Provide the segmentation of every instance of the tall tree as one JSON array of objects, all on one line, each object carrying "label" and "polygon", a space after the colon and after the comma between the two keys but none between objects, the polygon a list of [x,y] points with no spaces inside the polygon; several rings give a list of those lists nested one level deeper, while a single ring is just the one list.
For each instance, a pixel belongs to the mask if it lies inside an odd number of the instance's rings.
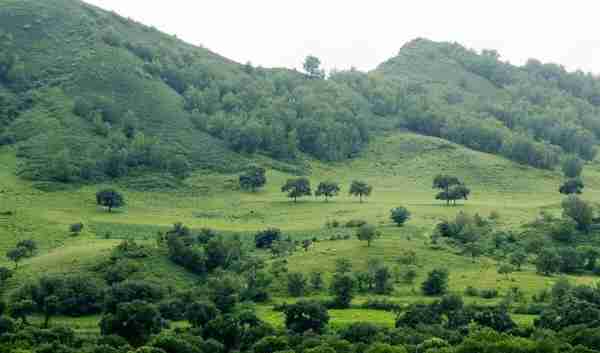
[{"label": "tall tree", "polygon": [[358,228],[357,235],[356,233],[358,239],[362,241],[367,241],[368,247],[370,247],[371,243],[380,235],[375,227],[375,226],[369,224],[365,224]]},{"label": "tall tree", "polygon": [[314,196],[320,197],[318,196],[324,196],[325,198],[326,203],[330,197],[334,197],[337,196],[340,190],[339,184],[335,182],[331,181],[320,182]]},{"label": "tall tree", "polygon": [[583,161],[576,156],[568,156],[563,162],[562,166],[562,170],[564,174],[567,178],[577,178],[581,175],[584,166]]},{"label": "tall tree", "polygon": [[108,208],[108,211],[111,212],[113,208],[119,208],[125,205],[125,200],[122,194],[115,190],[111,189],[100,190],[96,195],[97,204]]},{"label": "tall tree", "polygon": [[577,227],[580,231],[588,232],[593,222],[593,209],[591,205],[587,202],[574,195],[570,195],[569,197],[565,199],[562,203],[563,215],[570,218],[576,223]]},{"label": "tall tree", "polygon": [[305,71],[309,76],[310,78],[317,79],[322,79],[326,76],[324,70],[320,69],[321,61],[317,57],[310,55],[305,58],[304,64],[303,62],[303,67]]},{"label": "tall tree", "polygon": [[559,192],[562,194],[568,195],[575,194],[581,194],[585,186],[584,185],[581,179],[577,178],[573,179],[570,179],[564,182],[559,188]]},{"label": "tall tree", "polygon": [[249,190],[253,192],[262,187],[266,184],[267,180],[265,175],[266,171],[264,168],[256,166],[252,166],[244,173],[239,177],[239,183],[241,188],[245,190]]},{"label": "tall tree", "polygon": [[361,204],[363,201],[363,197],[367,197],[371,195],[373,188],[372,186],[363,181],[359,181],[355,180],[356,181],[353,181],[350,187],[349,194],[354,196],[358,196],[360,199]]},{"label": "tall tree", "polygon": [[451,202],[456,203],[456,200],[460,200],[462,199],[467,200],[471,192],[469,188],[456,177],[447,175],[437,175],[434,179],[432,187],[443,190],[436,195],[436,199],[446,201],[448,206]]},{"label": "tall tree", "polygon": [[310,182],[307,178],[298,178],[294,179],[288,179],[286,183],[282,186],[281,191],[288,193],[288,197],[293,199],[296,203],[298,197],[306,196],[310,196],[312,193],[311,189]]},{"label": "tall tree", "polygon": [[394,223],[400,227],[401,226],[410,219],[411,213],[410,215],[410,211],[406,208],[402,206],[401,206],[391,210],[390,218],[391,218]]}]

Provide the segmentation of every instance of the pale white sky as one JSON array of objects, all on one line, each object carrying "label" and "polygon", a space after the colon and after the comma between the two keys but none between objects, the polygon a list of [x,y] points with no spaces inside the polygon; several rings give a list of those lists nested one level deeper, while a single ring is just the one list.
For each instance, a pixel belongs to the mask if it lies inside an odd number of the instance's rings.
[{"label": "pale white sky", "polygon": [[423,37],[438,41],[455,41],[474,49],[497,49],[510,63],[523,64],[530,56],[545,62],[559,63],[571,70],[580,69],[600,74],[600,41],[598,22],[600,2],[592,0],[494,0],[374,0],[366,1],[344,0],[168,0],[85,0],[93,4],[155,27],[193,44],[199,44],[224,56],[242,63],[249,61],[260,66],[299,68],[305,56],[311,54],[320,58],[326,68],[348,69],[352,66],[362,70],[370,70],[395,54],[405,42],[418,37]]}]

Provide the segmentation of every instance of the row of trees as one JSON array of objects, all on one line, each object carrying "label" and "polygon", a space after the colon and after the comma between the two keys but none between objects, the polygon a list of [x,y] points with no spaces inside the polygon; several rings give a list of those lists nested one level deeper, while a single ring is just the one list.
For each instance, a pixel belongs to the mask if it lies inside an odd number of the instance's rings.
[{"label": "row of trees", "polygon": [[[288,179],[281,189],[281,191],[287,193],[288,198],[293,199],[296,203],[298,198],[305,196],[310,196],[313,194],[311,188],[310,180],[307,178],[301,177],[303,178]],[[323,196],[327,202],[332,197],[337,196],[341,189],[337,182],[329,181],[320,182],[314,195],[318,197]],[[363,198],[370,196],[373,190],[373,187],[364,181],[353,181],[350,186],[349,193],[351,195],[359,197],[361,203],[363,202]]]}]

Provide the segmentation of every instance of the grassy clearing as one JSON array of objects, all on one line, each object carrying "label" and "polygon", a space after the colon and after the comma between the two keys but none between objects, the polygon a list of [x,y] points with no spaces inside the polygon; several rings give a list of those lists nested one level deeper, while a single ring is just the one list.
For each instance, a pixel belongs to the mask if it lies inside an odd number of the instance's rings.
[{"label": "grassy clearing", "polygon": [[[0,254],[21,239],[33,238],[41,245],[39,255],[22,263],[17,274],[9,283],[10,288],[42,273],[86,271],[107,255],[120,239],[135,238],[154,248],[154,235],[179,221],[193,228],[209,227],[223,232],[240,234],[250,241],[253,231],[277,226],[295,239],[322,238],[309,252],[298,252],[289,258],[290,271],[309,272],[315,270],[323,271],[327,280],[338,257],[351,258],[355,269],[365,269],[369,259],[378,258],[392,265],[403,250],[411,249],[417,252],[420,267],[417,287],[431,268],[442,267],[450,269],[450,290],[461,293],[469,285],[481,288],[498,288],[502,294],[516,285],[528,296],[553,284],[558,278],[536,275],[531,265],[507,277],[497,274],[497,263],[484,257],[474,262],[451,248],[435,249],[429,245],[429,235],[434,224],[443,218],[453,217],[460,211],[488,215],[492,210],[500,213],[499,227],[512,228],[531,220],[543,209],[559,216],[561,196],[556,190],[561,180],[559,173],[524,167],[494,156],[469,150],[442,140],[406,133],[396,133],[373,143],[363,156],[348,163],[324,164],[312,161],[311,179],[314,188],[318,182],[329,179],[339,181],[344,188],[340,196],[329,202],[308,198],[295,203],[289,201],[278,189],[290,175],[275,171],[268,171],[268,187],[254,194],[237,191],[235,175],[197,174],[187,180],[187,188],[170,192],[142,192],[129,189],[124,184],[87,186],[53,192],[40,191],[31,183],[15,176],[17,165],[14,151],[7,147],[0,150],[0,211],[13,211],[14,215],[0,218]],[[169,262],[157,248],[138,276],[155,280],[177,288],[193,286],[198,279]],[[447,207],[434,200],[431,179],[439,172],[455,174],[464,180],[473,191],[471,200],[455,207]],[[355,239],[336,241],[323,240],[339,233],[348,233],[345,229],[324,229],[324,223],[334,219],[343,222],[353,219],[364,219],[379,226],[383,236],[369,247]],[[125,192],[128,206],[112,215],[95,205],[94,195],[97,189],[114,185]],[[332,313],[332,324],[342,324],[358,319],[389,325],[394,320],[385,313],[359,309]],[[353,179],[363,179],[374,185],[374,195],[363,204],[347,195],[347,187]],[[585,169],[586,199],[595,200],[600,196],[600,167],[594,163]],[[413,215],[407,226],[399,228],[389,224],[389,209],[401,205],[408,207]],[[389,299],[401,303],[431,300],[413,292],[409,286],[399,284]],[[262,317],[271,322],[281,322],[281,315],[267,306],[258,308]],[[87,226],[79,238],[68,235],[68,225],[81,221]],[[593,283],[593,276],[570,277],[575,283]],[[531,318],[518,316],[519,321],[530,322]],[[468,298],[469,302],[495,302]],[[274,301],[290,301],[285,297],[277,297]],[[357,303],[367,298],[359,297]]]}]

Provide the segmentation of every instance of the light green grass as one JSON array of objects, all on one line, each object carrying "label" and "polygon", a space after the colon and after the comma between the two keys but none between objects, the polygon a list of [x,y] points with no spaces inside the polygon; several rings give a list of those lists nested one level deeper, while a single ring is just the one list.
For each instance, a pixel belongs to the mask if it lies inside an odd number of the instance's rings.
[{"label": "light green grass", "polygon": [[[560,216],[561,195],[555,190],[562,179],[558,172],[544,171],[522,166],[492,155],[472,151],[439,139],[402,132],[389,135],[373,143],[361,157],[347,163],[327,164],[311,161],[313,188],[320,181],[330,179],[339,181],[343,188],[341,195],[328,203],[310,197],[293,204],[278,188],[292,175],[269,170],[267,187],[257,193],[241,192],[236,187],[236,175],[197,174],[185,181],[189,187],[171,192],[144,192],[129,190],[121,184],[86,186],[48,193],[35,189],[33,184],[15,176],[17,161],[11,148],[0,148],[0,211],[12,211],[16,214],[0,220],[0,254],[22,239],[33,238],[41,245],[38,256],[24,261],[9,284],[11,288],[42,273],[86,271],[107,255],[120,239],[135,238],[154,250],[139,276],[161,281],[178,288],[193,286],[197,278],[168,261],[163,250],[155,249],[154,235],[178,221],[196,229],[210,227],[222,232],[236,232],[246,236],[266,227],[280,227],[286,234],[302,239],[314,236],[323,239],[347,230],[325,230],[324,223],[334,220],[364,219],[379,226],[382,236],[369,247],[354,238],[342,241],[319,241],[309,252],[298,252],[289,258],[290,271],[309,272],[315,270],[324,271],[327,280],[338,257],[351,258],[356,269],[365,269],[369,259],[381,259],[392,266],[402,250],[411,249],[417,252],[420,266],[417,287],[431,268],[442,267],[450,270],[450,291],[461,292],[470,285],[480,288],[497,288],[504,294],[510,287],[517,286],[528,296],[553,284],[557,278],[538,276],[531,265],[506,277],[497,274],[497,263],[484,257],[475,262],[451,248],[436,250],[428,246],[431,229],[440,219],[453,217],[461,211],[486,215],[495,210],[501,214],[498,228],[515,228],[533,219],[542,209]],[[458,175],[474,192],[469,200],[455,207],[448,207],[434,200],[435,191],[431,187],[432,178],[440,172]],[[110,186],[120,188],[127,198],[127,207],[111,214],[96,206],[94,195],[98,189]],[[348,186],[353,179],[364,179],[373,185],[375,193],[362,204],[347,194]],[[600,168],[593,162],[585,169],[586,199],[597,200],[600,183]],[[405,227],[399,228],[389,224],[389,209],[401,205],[408,207],[413,216]],[[399,284],[389,299],[401,303],[430,300],[413,292],[409,286]],[[368,311],[337,313],[332,322],[345,322],[364,317],[384,324],[389,318],[371,317]],[[81,221],[87,226],[79,238],[69,236],[68,225]],[[595,277],[570,277],[575,283],[593,283]],[[264,307],[263,317],[273,321],[276,315]],[[0,263],[9,265],[5,258]]]}]

